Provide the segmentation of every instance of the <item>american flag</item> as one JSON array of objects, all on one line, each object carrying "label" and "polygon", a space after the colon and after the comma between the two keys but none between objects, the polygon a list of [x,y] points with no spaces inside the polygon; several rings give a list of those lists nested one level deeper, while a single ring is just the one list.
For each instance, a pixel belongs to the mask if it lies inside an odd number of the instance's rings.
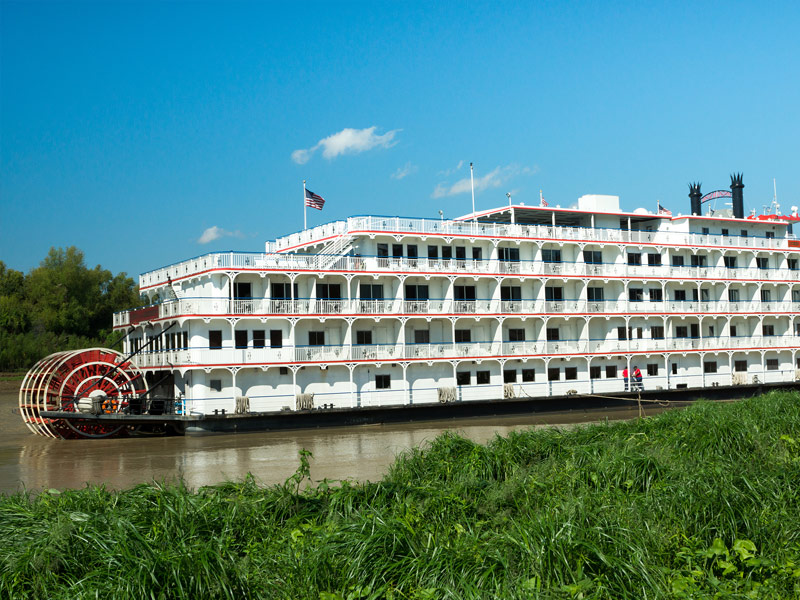
[{"label": "american flag", "polygon": [[541,198],[540,201],[540,206],[545,207],[549,206],[547,201],[543,198]]},{"label": "american flag", "polygon": [[672,214],[673,213],[669,210],[663,207],[658,202],[658,214],[661,215],[671,216]]},{"label": "american flag", "polygon": [[322,210],[325,202],[325,200],[320,196],[307,189],[305,191],[305,206],[314,208],[318,210]]}]

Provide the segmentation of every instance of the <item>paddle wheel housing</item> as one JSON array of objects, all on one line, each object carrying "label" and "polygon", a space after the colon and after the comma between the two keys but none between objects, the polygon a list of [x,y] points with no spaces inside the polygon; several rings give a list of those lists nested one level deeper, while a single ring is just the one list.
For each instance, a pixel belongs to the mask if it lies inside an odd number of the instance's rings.
[{"label": "paddle wheel housing", "polygon": [[82,412],[88,415],[98,415],[125,412],[131,400],[141,397],[146,391],[146,384],[142,374],[125,355],[113,350],[101,348],[93,348],[54,353],[42,359],[31,368],[25,377],[20,388],[19,401],[20,414],[30,430],[39,435],[61,439],[110,437],[128,431],[121,425],[42,417],[40,413],[47,411]]}]

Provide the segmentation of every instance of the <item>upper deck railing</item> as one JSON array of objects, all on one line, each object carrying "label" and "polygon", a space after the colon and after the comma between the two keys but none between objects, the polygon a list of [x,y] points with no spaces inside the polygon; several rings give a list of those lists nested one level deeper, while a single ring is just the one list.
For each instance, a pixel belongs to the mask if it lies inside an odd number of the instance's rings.
[{"label": "upper deck railing", "polygon": [[[315,242],[321,242],[338,235],[363,233],[386,232],[428,236],[534,240],[539,241],[569,241],[604,244],[608,243],[741,249],[788,250],[793,239],[715,235],[683,232],[651,231],[534,225],[506,224],[363,216],[326,224],[281,238],[267,245],[270,252],[261,253],[229,252],[206,254],[165,267],[144,273],[140,277],[140,288],[145,289],[213,269],[278,269],[366,271],[393,266],[401,266],[413,270],[425,270],[449,267],[456,269],[490,273],[514,272],[526,263],[501,263],[499,267],[496,260],[476,261],[453,261],[421,259],[406,259],[398,263],[390,263],[388,259],[374,259],[385,263],[370,261],[370,257],[344,256],[332,261],[330,256],[287,254],[283,253]],[[638,270],[645,274],[647,267],[642,266]],[[564,267],[552,266],[555,271]],[[529,269],[525,273],[535,273]]]},{"label": "upper deck railing", "polygon": [[442,299],[414,300],[395,299],[373,300],[351,299],[241,299],[215,298],[184,298],[162,302],[152,306],[143,319],[135,318],[132,324],[131,314],[138,317],[142,310],[115,312],[114,327],[124,327],[145,320],[200,316],[229,316],[254,317],[273,316],[282,317],[310,315],[351,317],[368,316],[408,316],[469,315],[491,316],[530,315],[595,315],[601,317],[646,315],[753,315],[792,314],[800,312],[800,302],[780,301],[761,302],[757,301],[730,302],[726,301],[691,301],[571,300],[544,300],[540,299],[510,300],[488,299],[466,300]]}]

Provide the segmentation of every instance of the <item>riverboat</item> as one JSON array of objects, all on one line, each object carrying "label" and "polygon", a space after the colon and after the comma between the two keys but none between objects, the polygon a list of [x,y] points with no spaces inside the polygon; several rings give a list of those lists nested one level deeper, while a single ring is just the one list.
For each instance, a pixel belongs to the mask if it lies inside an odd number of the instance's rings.
[{"label": "riverboat", "polygon": [[[147,306],[114,314],[113,327],[124,336],[122,352],[63,353],[31,371],[19,396],[24,418],[37,433],[103,435],[152,422],[170,424],[183,432],[269,428],[280,422],[324,424],[326,419],[354,422],[425,414],[463,413],[466,406],[529,406],[530,399],[568,402],[591,397],[665,394],[792,384],[800,377],[800,244],[791,233],[794,216],[744,214],[742,177],[734,174],[728,190],[702,196],[699,183],[690,185],[690,212],[684,215],[663,210],[623,212],[617,196],[585,195],[572,207],[512,204],[451,219],[360,215],[306,229],[266,243],[263,253],[213,252],[141,274],[138,284]],[[704,199],[729,197],[732,209],[709,210]],[[642,381],[628,376],[638,368]],[[59,386],[44,384],[49,375]]]}]

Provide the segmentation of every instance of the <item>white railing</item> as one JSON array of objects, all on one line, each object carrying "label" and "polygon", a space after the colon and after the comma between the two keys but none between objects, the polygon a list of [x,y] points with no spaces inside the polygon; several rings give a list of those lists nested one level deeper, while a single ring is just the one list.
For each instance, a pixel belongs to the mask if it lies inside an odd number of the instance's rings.
[{"label": "white railing", "polygon": [[[330,223],[284,237],[267,244],[265,253],[249,253],[233,252],[208,254],[145,273],[140,276],[140,288],[146,288],[210,269],[221,268],[284,268],[316,270],[337,269],[359,271],[401,266],[410,270],[443,270],[498,273],[532,273],[530,263],[493,261],[406,259],[373,259],[357,257],[340,257],[347,260],[333,259],[325,254],[309,255],[272,254],[336,236],[346,236],[338,243],[347,244],[347,238],[360,232],[385,232],[408,234],[502,238],[537,240],[579,241],[591,243],[627,243],[661,245],[717,246],[728,249],[788,249],[788,239],[710,235],[694,233],[659,231],[655,232],[538,225],[500,224],[366,216]],[[681,269],[687,278],[702,276],[727,278],[723,272],[735,271],[733,279],[752,278],[754,272],[764,275],[764,271],[752,268],[728,270],[723,267],[672,267],[621,265],[585,265],[581,263],[548,263],[543,267],[537,267],[539,273],[552,275],[583,272],[587,274],[637,277],[664,276],[667,268]],[[793,272],[786,279],[800,280],[800,272]],[[331,247],[338,247],[336,240]]]},{"label": "white railing", "polygon": [[591,264],[580,262],[564,262],[554,263],[537,260],[507,262],[494,259],[480,260],[451,260],[420,258],[360,256],[277,254],[262,254],[224,253],[195,259],[140,276],[140,288],[146,288],[165,283],[167,278],[176,279],[210,269],[248,269],[273,271],[320,272],[331,270],[353,272],[386,272],[390,274],[396,271],[446,275],[473,274],[497,275],[518,274],[548,277],[588,275],[587,276],[630,279],[657,279],[668,278],[682,280],[713,279],[730,280],[761,280],[800,281],[800,271],[785,269],[764,270],[753,267],[730,269],[720,266],[701,267],[658,265],[631,265],[619,263]]},{"label": "white railing", "polygon": [[670,339],[521,341],[513,342],[468,342],[460,343],[444,342],[428,344],[401,344],[305,346],[273,348],[254,348],[188,349],[141,353],[134,358],[139,367],[164,367],[202,365],[317,363],[353,361],[394,361],[404,359],[457,359],[538,357],[572,355],[594,355],[699,351],[721,352],[743,348],[750,350],[770,349],[795,350],[800,342],[800,336],[783,335],[730,338],[674,338]]},{"label": "white railing", "polygon": [[[385,300],[309,299],[248,299],[206,298],[182,298],[158,303],[159,318],[168,318],[213,315],[349,315],[424,315],[475,314],[489,316],[500,314],[549,315],[593,314],[605,316],[611,315],[660,314],[670,315],[677,314],[705,315],[710,314],[783,314],[800,312],[800,302],[725,302],[666,301],[662,302],[615,300],[602,301],[570,300],[553,301],[543,300],[458,300],[446,299],[412,300],[390,299]],[[130,311],[122,311],[114,314],[114,328],[130,325]]]},{"label": "white railing", "polygon": [[330,235],[333,229],[344,228],[336,233],[377,232],[431,235],[525,239],[568,240],[594,242],[646,243],[660,245],[692,245],[764,249],[787,248],[787,240],[782,238],[727,236],[686,232],[622,230],[618,229],[600,229],[543,225],[497,224],[468,221],[460,221],[390,217],[363,216],[348,218],[346,223],[339,221],[277,239],[272,247],[279,251],[310,243]]}]

